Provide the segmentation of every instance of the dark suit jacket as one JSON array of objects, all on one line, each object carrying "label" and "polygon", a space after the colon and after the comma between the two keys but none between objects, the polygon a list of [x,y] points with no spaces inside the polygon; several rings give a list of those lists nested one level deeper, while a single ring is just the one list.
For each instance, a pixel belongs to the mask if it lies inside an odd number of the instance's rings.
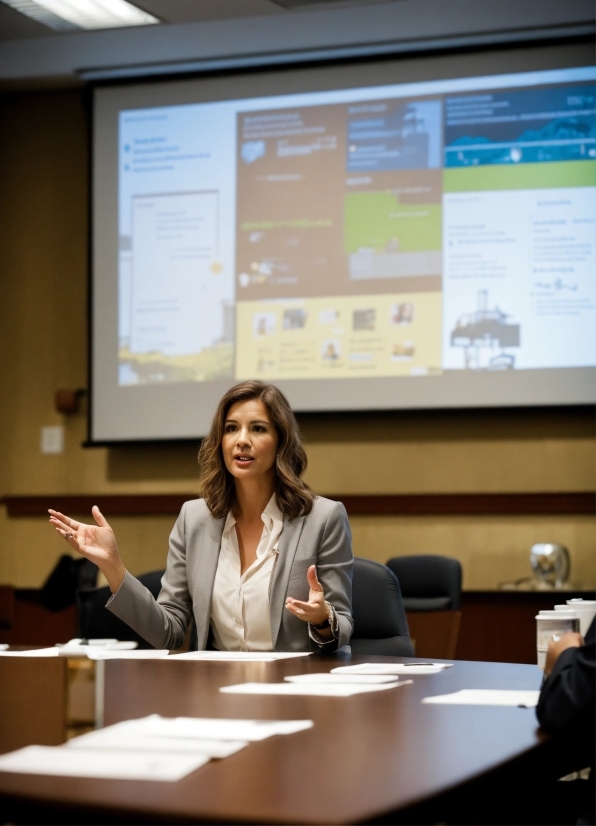
[{"label": "dark suit jacket", "polygon": [[551,674],[543,683],[537,708],[537,717],[542,728],[557,739],[557,748],[566,759],[570,771],[576,771],[591,766],[591,782],[593,784],[596,742],[595,725],[596,679],[596,618],[591,624],[586,635],[584,645],[577,648],[570,648],[562,652],[558,658]]}]

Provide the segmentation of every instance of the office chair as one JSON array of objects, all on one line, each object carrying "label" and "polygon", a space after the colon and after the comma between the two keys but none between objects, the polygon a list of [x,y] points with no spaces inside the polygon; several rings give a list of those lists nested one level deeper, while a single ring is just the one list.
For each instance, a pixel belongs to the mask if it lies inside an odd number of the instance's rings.
[{"label": "office chair", "polygon": [[66,554],[61,556],[42,587],[35,597],[37,602],[50,611],[60,611],[75,603],[77,590],[94,588],[97,580],[98,569],[96,565],[85,558],[74,558]]},{"label": "office chair", "polygon": [[[98,588],[77,591],[77,624],[79,637],[87,639],[102,638],[114,638],[119,640],[134,641],[138,642],[140,648],[147,649],[154,648],[125,623],[104,607],[111,596],[110,587],[106,586]],[[161,590],[161,580],[165,572],[161,570],[143,574],[137,578],[151,593],[156,598]]]},{"label": "office chair", "polygon": [[354,622],[354,632],[350,642],[352,653],[361,655],[413,656],[414,653],[402,600],[399,581],[387,567],[370,559],[354,558],[352,607]]},{"label": "office chair", "polygon": [[388,568],[398,577],[403,595],[403,601],[417,656],[422,657],[451,659],[455,657],[458,636],[461,619],[461,584],[462,576],[461,565],[458,560],[438,555],[411,555],[391,558],[387,563]]}]

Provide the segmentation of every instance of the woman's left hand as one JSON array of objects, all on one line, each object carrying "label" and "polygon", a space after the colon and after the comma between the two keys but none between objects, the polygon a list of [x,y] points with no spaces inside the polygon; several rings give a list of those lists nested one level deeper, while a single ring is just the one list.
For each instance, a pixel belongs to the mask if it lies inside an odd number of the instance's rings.
[{"label": "woman's left hand", "polygon": [[316,565],[311,565],[307,571],[307,578],[310,589],[308,602],[301,601],[288,597],[286,600],[286,607],[290,612],[303,621],[316,625],[323,623],[329,616],[329,610],[325,600],[323,588],[318,580],[316,570]]}]

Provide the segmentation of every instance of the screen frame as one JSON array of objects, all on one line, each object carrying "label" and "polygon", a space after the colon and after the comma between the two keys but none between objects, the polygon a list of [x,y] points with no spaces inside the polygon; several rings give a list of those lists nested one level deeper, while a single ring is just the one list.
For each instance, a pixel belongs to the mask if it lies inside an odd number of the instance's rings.
[{"label": "screen frame", "polygon": [[[577,47],[591,44],[590,38],[581,37],[533,43],[529,49],[521,49],[516,45],[499,45],[489,48],[485,46],[391,55],[294,63],[282,66],[224,70],[176,75],[155,76],[96,82],[88,85],[90,119],[89,142],[89,173],[88,300],[88,395],[89,401],[87,447],[112,445],[199,442],[204,436],[197,434],[152,436],[142,433],[138,437],[110,438],[94,435],[96,389],[94,363],[96,352],[94,301],[96,290],[94,267],[95,257],[95,197],[96,91],[112,87],[130,87],[135,90],[145,86],[171,87],[181,81],[260,77],[273,74],[276,80],[295,72],[349,66],[372,65],[378,67],[388,63],[410,64],[417,69],[437,57],[457,66],[459,61],[486,55],[513,56],[525,62],[533,62],[543,65],[509,71],[537,71],[587,65],[586,58],[575,54]],[[372,414],[388,412],[480,410],[489,408],[528,409],[593,407],[596,398],[594,389],[584,397],[577,397],[577,378],[588,386],[595,383],[596,370],[590,367],[532,370],[533,375],[540,373],[541,385],[550,385],[554,379],[561,385],[562,395],[561,401],[528,402],[508,401],[499,396],[499,372],[485,377],[492,383],[485,399],[428,399],[426,385],[437,377],[411,377],[383,379],[366,379],[367,382],[417,382],[415,398],[407,404],[397,404],[391,399],[371,407],[347,403],[335,408],[332,403],[314,399],[305,409],[299,404],[292,405],[296,413],[305,416]],[[234,381],[209,382],[213,390],[211,407]],[[480,75],[461,69],[444,74],[440,78],[475,77]],[[237,99],[249,96],[236,94],[203,98],[199,101]],[[291,382],[274,380],[276,385],[291,398]],[[530,371],[520,371],[517,377],[522,384]],[[486,72],[487,76],[504,73],[502,69]],[[166,386],[157,384],[154,389],[163,393]],[[575,392],[576,396],[571,402],[563,398]],[[337,387],[332,384],[332,396],[337,399]],[[442,374],[442,387],[447,383],[449,376]],[[461,384],[462,376],[458,370],[457,383]],[[140,406],[145,407],[148,402],[145,398]],[[480,374],[474,374],[473,378],[476,383]],[[143,390],[153,389],[151,385],[146,385]],[[449,387],[445,387],[446,395],[450,396]],[[411,390],[411,384],[402,389]],[[198,383],[187,383],[192,387]]]}]

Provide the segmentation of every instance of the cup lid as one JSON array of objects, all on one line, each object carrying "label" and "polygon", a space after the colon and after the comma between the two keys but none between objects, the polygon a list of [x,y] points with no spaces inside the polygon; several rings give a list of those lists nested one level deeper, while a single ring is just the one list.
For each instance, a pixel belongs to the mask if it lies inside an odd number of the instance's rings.
[{"label": "cup lid", "polygon": [[535,619],[552,620],[569,620],[576,619],[577,617],[574,611],[571,610],[566,612],[555,610],[541,610]]},{"label": "cup lid", "polygon": [[578,608],[580,609],[585,608],[589,608],[593,609],[596,608],[596,600],[586,600],[578,598],[576,599],[567,600],[567,605],[573,607],[574,609]]}]

